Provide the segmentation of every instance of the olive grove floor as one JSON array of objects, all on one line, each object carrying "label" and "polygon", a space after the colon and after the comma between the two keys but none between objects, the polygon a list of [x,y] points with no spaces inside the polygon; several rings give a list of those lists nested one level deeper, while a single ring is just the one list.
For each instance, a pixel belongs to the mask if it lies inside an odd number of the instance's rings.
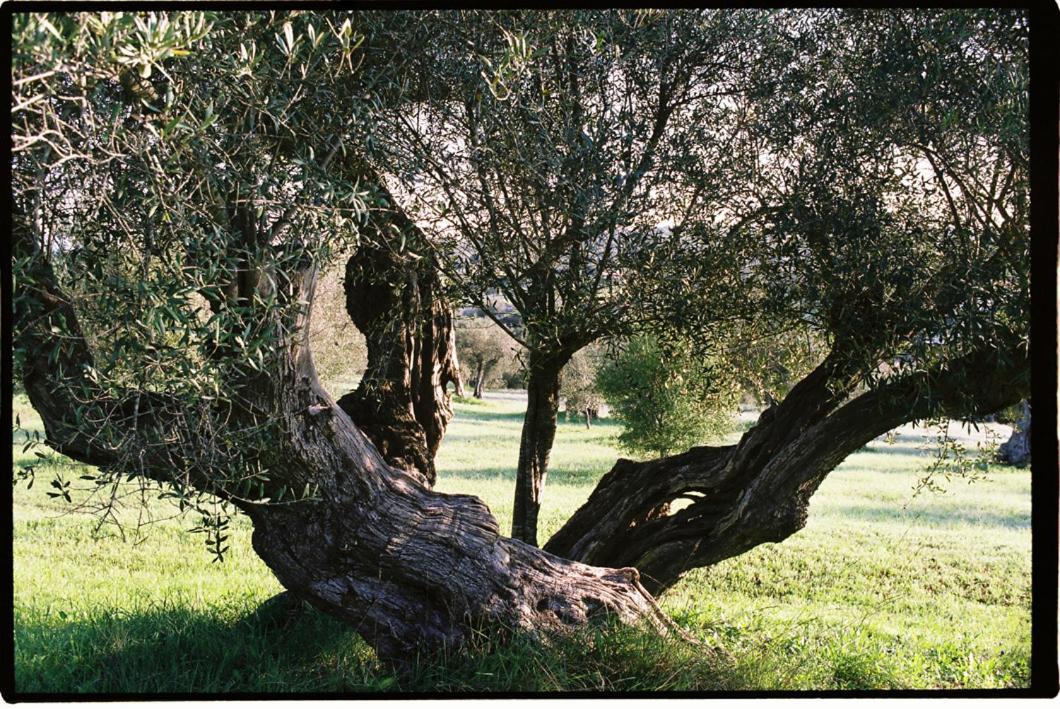
[{"label": "olive grove floor", "polygon": [[[14,494],[14,600],[16,689],[25,692],[152,692],[487,691],[944,688],[1025,687],[1029,681],[1031,572],[1030,472],[996,465],[974,480],[935,474],[937,488],[918,486],[937,447],[934,431],[905,427],[850,457],[823,485],[812,501],[808,527],[782,544],[766,545],[711,569],[692,573],[660,600],[675,620],[718,652],[633,631],[600,634],[547,648],[516,642],[500,647],[485,639],[467,655],[431,659],[409,676],[392,676],[353,633],[315,611],[282,615],[254,613],[260,604],[281,589],[250,548],[248,521],[233,519],[226,561],[212,564],[202,537],[185,532],[200,520],[173,516],[177,511],[152,490],[145,506],[132,494],[119,514],[125,533],[92,517],[47,494],[57,474],[76,488],[82,466],[40,448],[23,451],[26,431],[13,434],[14,470],[36,465],[33,488],[18,482]],[[461,400],[438,457],[439,489],[481,496],[506,529],[510,524],[514,471],[524,399],[520,392],[494,392],[483,402]],[[590,429],[561,419],[540,519],[546,539],[586,497],[621,452],[614,447],[619,424],[605,419]],[[952,424],[951,437],[969,449],[993,434],[1008,436],[1004,425],[968,432]],[[29,432],[41,424],[24,398],[16,397],[13,409]],[[753,421],[754,412],[744,412],[734,424],[733,440]],[[159,521],[134,531],[142,509]]]}]

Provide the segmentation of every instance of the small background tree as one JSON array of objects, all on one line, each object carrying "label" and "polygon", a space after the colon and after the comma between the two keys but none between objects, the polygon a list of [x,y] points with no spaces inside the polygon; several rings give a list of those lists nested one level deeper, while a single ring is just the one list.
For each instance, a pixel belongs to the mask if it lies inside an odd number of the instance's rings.
[{"label": "small background tree", "polygon": [[482,399],[484,389],[487,385],[500,383],[504,375],[517,367],[516,354],[519,346],[501,327],[487,317],[475,317],[458,323],[456,332],[457,346],[461,363],[461,374],[471,387],[475,398]]},{"label": "small background tree", "polygon": [[696,356],[689,345],[680,341],[665,343],[655,336],[640,335],[631,339],[623,351],[600,369],[597,380],[599,389],[611,408],[624,423],[625,429],[619,436],[620,443],[631,451],[667,455],[676,450],[688,448],[729,431],[737,400],[735,387],[720,379],[711,364]]},{"label": "small background tree", "polygon": [[592,419],[598,416],[599,409],[606,403],[597,383],[598,372],[604,361],[604,353],[599,346],[590,346],[576,353],[564,368],[561,375],[560,394],[564,401],[567,420],[575,420],[579,416],[584,416],[586,428],[590,428]]}]

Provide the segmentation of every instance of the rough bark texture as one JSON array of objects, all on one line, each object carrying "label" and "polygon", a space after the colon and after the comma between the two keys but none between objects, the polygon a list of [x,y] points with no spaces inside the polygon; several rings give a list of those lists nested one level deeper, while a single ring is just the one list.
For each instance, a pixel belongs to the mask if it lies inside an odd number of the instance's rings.
[{"label": "rough bark texture", "polygon": [[[588,500],[544,546],[547,551],[591,564],[630,566],[640,569],[645,586],[656,595],[671,586],[689,569],[706,566],[740,554],[764,542],[780,542],[805,526],[810,498],[826,475],[849,455],[874,438],[910,420],[943,413],[954,416],[994,410],[1025,395],[1029,365],[1026,352],[1014,351],[1005,364],[999,364],[994,350],[976,353],[949,364],[945,371],[921,373],[848,400],[836,390],[835,364],[829,360],[796,386],[782,402],[764,412],[757,423],[736,445],[694,448],[682,454],[641,463],[621,459],[601,481]],[[971,403],[951,387],[955,381],[966,381],[973,372],[986,394]],[[670,506],[679,501],[692,504],[672,512]]]},{"label": "rough bark texture", "polygon": [[[614,614],[628,622],[645,620],[662,630],[670,625],[641,584],[635,569],[600,569],[557,557],[502,535],[486,506],[475,497],[433,493],[417,475],[391,466],[318,382],[307,343],[308,311],[295,325],[296,338],[267,374],[240,389],[242,397],[258,394],[250,404],[256,412],[270,411],[275,424],[269,452],[277,484],[313,483],[314,496],[292,504],[258,504],[235,496],[207,470],[191,470],[187,483],[230,499],[253,520],[253,547],[286,588],[300,598],[354,626],[383,657],[400,665],[436,648],[458,646],[478,627],[550,632],[582,625],[598,614]],[[82,370],[93,361],[73,309],[55,283],[50,266],[26,239],[21,250],[34,258],[16,314],[26,391],[45,424],[47,442],[55,449],[87,464],[121,466],[132,452],[139,462],[136,473],[159,480],[173,480],[174,451],[167,449],[172,422],[166,418],[165,402],[137,409],[131,416],[116,417],[109,400],[98,395]],[[94,435],[93,422],[106,419],[127,426],[132,435],[111,441]],[[292,297],[311,303],[315,275],[309,271],[293,280]],[[142,400],[135,391],[122,401]],[[52,327],[64,334],[56,339]]]},{"label": "rough bark texture", "polygon": [[528,359],[527,408],[521,434],[514,501],[512,537],[537,546],[537,525],[542,491],[546,482],[549,458],[555,436],[559,404],[560,375],[563,367],[570,358],[570,354],[547,354],[531,351]]},{"label": "rough bark texture", "polygon": [[369,363],[357,389],[341,398],[338,403],[375,445],[390,465],[420,472],[432,486],[436,477],[434,458],[453,412],[446,384],[460,381],[451,313],[435,269],[420,258],[394,252],[384,245],[368,244],[361,246],[347,261],[345,281],[347,312],[366,339]]},{"label": "rough bark texture", "polygon": [[1031,462],[1031,408],[1029,400],[1023,400],[1021,404],[1021,414],[1009,439],[998,448],[998,461],[1023,468]]},{"label": "rough bark texture", "polygon": [[[803,527],[809,499],[825,476],[855,449],[903,422],[940,414],[959,416],[990,413],[1027,396],[1029,353],[1015,345],[1000,353],[993,346],[945,363],[944,369],[922,371],[852,397],[848,377],[832,355],[732,446],[695,448],[683,454],[643,463],[619,461],[572,519],[542,549],[502,536],[487,507],[475,497],[434,493],[417,473],[393,467],[319,384],[308,347],[308,308],[288,330],[296,334],[267,370],[230,384],[237,392],[217,418],[258,422],[263,411],[271,421],[266,453],[273,479],[259,497],[272,496],[272,486],[313,487],[313,496],[295,503],[262,504],[229,487],[222,470],[194,466],[193,452],[170,444],[181,404],[160,394],[134,391],[102,396],[86,373],[94,362],[73,309],[20,219],[12,236],[17,256],[30,262],[21,272],[15,314],[25,391],[44,422],[48,445],[77,460],[170,483],[179,469],[182,484],[230,500],[253,520],[253,547],[292,594],[354,626],[384,658],[401,664],[435,648],[458,646],[481,627],[551,632],[583,625],[597,613],[613,614],[628,622],[645,620],[660,629],[671,627],[650,596],[674,584],[687,569],[713,564],[765,542],[782,540]],[[533,530],[555,426],[561,358],[532,357],[530,399],[520,459],[522,502],[515,500],[525,533]],[[314,271],[293,274],[275,291],[300,302],[313,302]],[[268,280],[238,271],[229,297],[249,305]],[[969,381],[978,384],[974,400],[963,395]],[[692,504],[674,511],[682,498]]]}]

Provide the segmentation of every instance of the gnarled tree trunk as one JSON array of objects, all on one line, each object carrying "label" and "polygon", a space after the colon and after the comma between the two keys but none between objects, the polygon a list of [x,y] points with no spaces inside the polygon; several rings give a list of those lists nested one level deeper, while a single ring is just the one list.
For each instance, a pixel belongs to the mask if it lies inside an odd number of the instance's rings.
[{"label": "gnarled tree trunk", "polygon": [[[544,546],[547,551],[591,564],[631,566],[639,569],[646,587],[656,595],[676,583],[686,571],[742,554],[761,543],[782,541],[805,526],[810,498],[825,477],[849,455],[878,436],[908,421],[940,414],[955,416],[992,411],[1019,399],[1026,390],[1029,361],[1026,351],[1015,348],[1005,358],[988,349],[949,363],[945,371],[931,371],[904,378],[846,401],[839,368],[832,356],[795,387],[783,401],[763,413],[758,422],[736,445],[694,448],[682,454],[645,462],[619,460],[600,482],[588,500]],[[985,393],[973,403],[961,396],[952,383],[977,380]],[[671,513],[671,505],[681,500],[692,503]]]},{"label": "gnarled tree trunk", "polygon": [[[257,502],[230,488],[218,471],[191,466],[169,442],[180,413],[164,395],[131,391],[117,399],[100,394],[85,374],[93,359],[72,306],[57,285],[46,258],[26,239],[21,240],[22,255],[32,257],[15,310],[26,392],[44,422],[47,443],[61,453],[92,465],[121,467],[136,460],[135,474],[172,483],[175,467],[187,470],[182,483],[227,499],[248,514],[254,525],[253,547],[285,587],[300,598],[352,625],[385,659],[401,664],[440,647],[457,647],[478,627],[548,632],[581,626],[598,614],[612,614],[629,622],[645,620],[663,630],[669,624],[640,583],[635,569],[600,569],[557,557],[502,535],[486,506],[475,497],[435,493],[415,474],[391,466],[318,382],[308,345],[308,311],[299,317],[287,349],[279,352],[268,372],[251,376],[240,389],[239,404],[229,402],[234,419],[269,412],[273,421],[268,452],[272,478],[268,487],[313,488],[310,497],[280,504]],[[291,297],[311,304],[315,274],[312,269],[291,279]],[[95,422],[121,423],[128,430],[102,436],[92,429]]]},{"label": "gnarled tree trunk", "polygon": [[407,234],[410,244],[420,233],[400,211],[386,210],[371,221],[375,236],[359,247],[347,262],[345,280],[347,312],[366,339],[369,363],[357,389],[339,399],[339,404],[382,453],[389,464],[421,473],[432,486],[436,477],[434,459],[452,413],[448,382],[460,382],[451,312],[438,275],[427,259],[392,248],[391,226]]}]

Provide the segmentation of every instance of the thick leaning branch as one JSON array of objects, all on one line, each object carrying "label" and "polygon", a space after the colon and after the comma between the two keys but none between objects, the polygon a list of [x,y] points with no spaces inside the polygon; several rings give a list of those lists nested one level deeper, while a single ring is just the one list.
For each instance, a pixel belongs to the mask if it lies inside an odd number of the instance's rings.
[{"label": "thick leaning branch", "polygon": [[[103,395],[86,375],[94,363],[71,300],[57,285],[53,270],[25,222],[25,216],[13,204],[12,235],[13,257],[24,262],[20,287],[24,290],[14,300],[15,327],[23,355],[22,376],[27,395],[44,422],[47,444],[58,452],[91,465],[106,466],[118,462],[121,454],[120,442],[99,434],[112,424],[121,424],[123,434],[158,427],[150,422],[159,397],[135,392],[119,399]],[[90,434],[78,417],[91,423],[97,429]],[[129,402],[137,399],[147,405],[130,410]]]},{"label": "thick leaning branch", "polygon": [[[809,402],[822,400],[812,374],[773,411],[768,409],[757,425],[734,446],[695,448],[681,455],[640,463],[620,459],[584,504],[544,547],[548,551],[593,564],[634,566],[641,571],[646,587],[654,593],[664,591],[690,569],[710,565],[742,553],[761,543],[782,541],[805,526],[809,500],[825,477],[853,452],[880,435],[907,422],[939,415],[964,417],[992,412],[1025,396],[1028,385],[1029,360],[1025,350],[1016,348],[1002,356],[994,349],[971,353],[939,369],[905,377],[856,397],[824,415],[810,413]],[[691,505],[675,513],[666,514],[668,504],[682,498],[693,500]],[[967,382],[975,380],[982,389],[975,398],[961,394]]]},{"label": "thick leaning branch", "polygon": [[[611,471],[602,478],[589,500],[546,544],[545,549],[574,558],[585,559],[608,553],[604,549],[631,527],[665,515],[671,503],[680,498],[723,498],[728,490],[739,491],[738,469],[761,465],[777,450],[834,408],[838,396],[829,383],[838,367],[836,354],[830,354],[821,364],[794,387],[781,403],[764,411],[757,425],[744,435],[738,446],[696,447],[684,453],[641,463],[620,459]],[[779,417],[785,419],[785,426],[769,425]]]},{"label": "thick leaning branch", "polygon": [[[205,439],[196,424],[208,419],[227,421],[234,428],[257,415],[234,401],[201,402],[196,410],[187,402],[160,392],[131,388],[105,390],[92,379],[96,363],[71,298],[59,285],[51,264],[22,221],[13,219],[13,252],[22,262],[20,292],[14,300],[16,343],[22,354],[21,373],[27,396],[43,421],[46,444],[58,452],[83,463],[213,495],[246,510],[254,503],[228,469],[234,456],[242,458],[245,453],[223,435]],[[295,471],[285,479],[263,483],[258,497],[280,497],[295,488],[302,489],[309,481]],[[262,375],[256,374],[231,385],[239,391],[239,400],[252,391],[261,396],[274,390]]]}]

